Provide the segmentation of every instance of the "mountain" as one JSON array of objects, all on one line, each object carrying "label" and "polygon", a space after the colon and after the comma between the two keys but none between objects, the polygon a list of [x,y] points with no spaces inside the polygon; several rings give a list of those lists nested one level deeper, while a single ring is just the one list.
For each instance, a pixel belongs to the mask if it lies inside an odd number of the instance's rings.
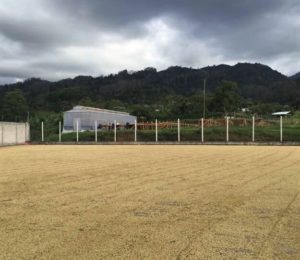
[{"label": "mountain", "polygon": [[[178,67],[171,67],[164,71],[159,72],[163,80],[167,78],[172,79],[171,83],[174,85],[181,79],[185,78],[187,80],[181,80],[179,88],[180,89],[185,92],[187,89],[197,87],[194,83],[202,83],[203,79],[207,79],[208,86],[210,90],[214,90],[222,80],[235,81],[239,86],[246,85],[260,85],[267,86],[275,82],[281,81],[288,80],[288,78],[282,74],[274,70],[267,66],[261,64],[239,63],[233,66],[221,64],[223,65],[205,67],[201,69],[193,69]],[[194,84],[190,84],[191,79]]]},{"label": "mountain", "polygon": [[[203,91],[203,80],[206,79],[207,85],[207,92],[208,98],[214,93],[216,89],[224,80],[236,82],[238,86],[238,93],[246,100],[263,103],[278,103],[283,105],[298,106],[300,102],[300,82],[284,75],[263,64],[239,63],[233,66],[223,64],[215,66],[210,66],[199,69],[189,68],[174,66],[162,71],[158,71],[154,68],[147,68],[141,71],[131,72],[124,70],[114,75],[96,77],[86,76],[79,76],[72,79],[65,79],[55,82],[51,82],[44,80],[33,78],[25,81],[0,87],[0,107],[2,103],[5,93],[17,89],[21,89],[24,94],[31,111],[51,111],[60,112],[69,109],[74,105],[79,104],[108,108],[124,110],[129,108],[133,108],[137,105],[145,107],[150,106],[160,106],[162,109],[173,102],[179,103],[184,100],[183,107],[193,102],[198,104]],[[180,97],[180,102],[174,97]]]},{"label": "mountain", "polygon": [[300,79],[300,72],[297,73],[290,77],[292,79],[297,80],[295,79]]}]

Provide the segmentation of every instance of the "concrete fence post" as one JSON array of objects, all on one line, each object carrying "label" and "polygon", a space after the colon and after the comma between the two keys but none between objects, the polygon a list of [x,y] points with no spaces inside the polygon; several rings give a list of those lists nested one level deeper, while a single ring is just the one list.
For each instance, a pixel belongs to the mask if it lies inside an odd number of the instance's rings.
[{"label": "concrete fence post", "polygon": [[15,129],[15,136],[16,144],[18,144],[18,125],[16,122]]},{"label": "concrete fence post", "polygon": [[255,116],[253,116],[252,119],[252,142],[255,142]]},{"label": "concrete fence post", "polygon": [[229,118],[227,115],[226,120],[226,142],[229,142]]},{"label": "concrete fence post", "polygon": [[3,146],[4,142],[4,126],[5,125],[1,124],[1,143]]},{"label": "concrete fence post", "polygon": [[156,118],[155,123],[155,141],[158,142],[158,123]]},{"label": "concrete fence post", "polygon": [[42,120],[41,125],[41,133],[42,137],[41,138],[42,142],[44,142],[44,123]]},{"label": "concrete fence post", "polygon": [[79,122],[77,118],[76,123],[76,141],[78,144],[79,140]]},{"label": "concrete fence post", "polygon": [[95,143],[97,143],[98,137],[98,133],[97,135],[98,129],[97,131],[98,127],[98,124],[96,120],[95,123]]},{"label": "concrete fence post", "polygon": [[117,122],[115,119],[114,124],[114,142],[117,142],[117,125],[116,127]]},{"label": "concrete fence post", "polygon": [[280,142],[283,142],[283,119],[281,115],[280,118]]},{"label": "concrete fence post", "polygon": [[181,136],[180,129],[181,131],[180,126],[180,120],[179,118],[177,123],[178,125],[178,142],[182,141],[181,140]]},{"label": "concrete fence post", "polygon": [[62,135],[61,131],[62,125],[61,126],[61,121],[59,121],[59,142],[61,142],[61,135]]},{"label": "concrete fence post", "polygon": [[30,141],[30,125],[27,121],[25,124],[25,140],[26,142]]},{"label": "concrete fence post", "polygon": [[27,141],[27,135],[28,137],[27,130],[27,126],[28,122],[26,122],[25,125],[25,144]]},{"label": "concrete fence post", "polygon": [[135,120],[134,127],[134,142],[137,142],[137,120]]},{"label": "concrete fence post", "polygon": [[204,118],[201,118],[201,142],[204,143]]},{"label": "concrete fence post", "polygon": [[29,122],[27,125],[28,133],[27,131],[28,135],[28,141],[31,141],[31,130]]}]

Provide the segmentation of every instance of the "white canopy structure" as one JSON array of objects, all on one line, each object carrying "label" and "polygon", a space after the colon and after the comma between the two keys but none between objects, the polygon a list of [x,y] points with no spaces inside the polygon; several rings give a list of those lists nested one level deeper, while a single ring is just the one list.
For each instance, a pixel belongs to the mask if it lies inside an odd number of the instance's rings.
[{"label": "white canopy structure", "polygon": [[280,112],[276,112],[272,113],[272,116],[286,116],[292,113],[290,112],[292,111],[278,111]]},{"label": "white canopy structure", "polygon": [[136,119],[136,117],[129,114],[129,113],[117,111],[102,109],[89,107],[79,106],[75,106],[71,110],[64,112],[64,123],[63,132],[72,132],[76,131],[77,123],[78,122],[78,131],[93,130],[95,129],[95,121],[98,127],[103,126],[113,125],[115,120],[118,125],[124,125],[128,124],[133,125]]}]

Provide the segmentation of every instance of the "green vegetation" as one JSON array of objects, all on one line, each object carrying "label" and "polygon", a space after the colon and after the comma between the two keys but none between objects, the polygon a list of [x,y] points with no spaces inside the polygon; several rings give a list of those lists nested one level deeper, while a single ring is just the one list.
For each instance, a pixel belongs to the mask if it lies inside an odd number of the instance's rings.
[{"label": "green vegetation", "polygon": [[[54,136],[58,134],[58,122],[62,120],[63,112],[77,105],[90,106],[129,112],[138,117],[139,122],[157,119],[163,121],[181,119],[192,119],[197,120],[203,116],[204,109],[203,80],[207,80],[205,113],[207,118],[222,118],[226,115],[242,118],[250,117],[254,114],[262,118],[269,117],[272,112],[282,110],[289,110],[294,112],[300,109],[300,78],[291,79],[268,67],[260,64],[249,64],[245,63],[233,66],[223,65],[195,69],[179,67],[171,67],[166,70],[158,72],[153,68],[147,68],[141,71],[129,73],[126,69],[114,75],[102,76],[96,78],[81,76],[71,79],[67,79],[56,82],[50,82],[38,79],[30,79],[23,82],[0,87],[0,121],[25,121],[29,118],[32,140],[40,140],[40,127],[42,120],[45,125],[45,136]],[[213,128],[207,130],[207,139],[215,140],[216,136],[224,137],[223,128]],[[246,137],[250,134],[244,128],[232,133],[232,139]],[[182,138],[197,140],[197,130],[186,130]],[[165,134],[162,130],[160,137],[166,140],[173,140],[174,134],[169,131]],[[140,136],[146,140],[152,139],[153,134],[145,132]],[[103,133],[103,140],[110,140],[111,135]],[[300,113],[295,113],[294,119],[300,119]],[[262,133],[263,138],[273,139]]]},{"label": "green vegetation", "polygon": [[16,90],[9,91],[5,93],[2,104],[2,121],[4,118],[8,121],[22,121],[26,120],[27,115],[27,111],[29,110],[26,99],[23,93],[20,89],[14,89]]},{"label": "green vegetation", "polygon": [[[279,125],[274,124],[269,126],[257,126],[255,130],[255,140],[261,142],[275,142],[280,140],[280,134]],[[230,130],[229,135],[230,141],[244,142],[248,142],[252,141],[252,126],[237,127],[235,126],[230,126]],[[204,132],[205,140],[212,142],[219,141],[221,142],[226,140],[226,128],[223,126],[218,126],[214,127],[207,127]],[[284,141],[295,142],[300,142],[300,125],[284,125],[283,132]],[[201,129],[195,128],[186,128],[181,130],[181,141],[200,142],[201,140]],[[159,129],[158,136],[159,141],[177,142],[177,129]],[[117,130],[117,142],[134,142],[134,130]],[[138,141],[145,142],[155,142],[155,130],[138,130]],[[114,131],[98,131],[98,142],[114,142]],[[88,141],[92,142],[95,141],[95,134],[92,130],[91,132],[83,132],[79,133],[79,141]],[[76,133],[68,133],[62,135],[62,141],[67,142],[76,142]],[[52,134],[45,137],[45,141],[54,142],[58,142],[58,134]]]},{"label": "green vegetation", "polygon": [[163,120],[177,118],[179,114],[181,118],[200,118],[203,114],[203,80],[207,79],[206,94],[206,117],[217,117],[226,114],[238,113],[243,108],[248,108],[249,113],[268,114],[277,110],[296,110],[300,108],[300,79],[291,79],[264,65],[258,64],[249,64],[245,63],[232,66],[222,65],[195,69],[179,67],[171,67],[166,70],[158,72],[153,68],[147,68],[141,71],[130,73],[126,70],[114,75],[102,76],[96,78],[85,76],[79,76],[73,79],[67,79],[56,82],[51,82],[38,79],[29,79],[22,83],[0,86],[0,112],[1,120],[12,120],[23,121],[27,119],[27,111],[31,117],[38,116],[38,112],[61,113],[77,105],[84,105],[130,112],[138,116],[140,120],[148,120],[156,118]]},{"label": "green vegetation", "polygon": [[238,93],[238,88],[236,83],[234,82],[227,81],[223,81],[221,85],[218,86],[210,104],[210,107],[217,112],[220,112],[226,115],[238,110],[236,109],[241,106],[240,105],[242,99],[240,95]]}]

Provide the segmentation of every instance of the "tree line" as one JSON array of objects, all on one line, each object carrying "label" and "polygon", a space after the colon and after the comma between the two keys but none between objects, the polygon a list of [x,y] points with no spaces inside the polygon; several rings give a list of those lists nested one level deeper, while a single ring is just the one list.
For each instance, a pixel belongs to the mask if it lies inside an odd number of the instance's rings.
[{"label": "tree line", "polygon": [[[51,82],[39,79],[29,79],[23,82],[0,87],[0,115],[2,121],[25,121],[29,119],[33,125],[38,123],[42,120],[47,120],[55,123],[61,120],[62,112],[70,109],[75,105],[80,105],[127,111],[144,121],[157,119],[166,120],[175,119],[179,117],[185,119],[194,119],[201,118],[204,113],[209,117],[220,117],[226,115],[234,115],[241,114],[242,108],[246,108],[246,113],[264,115],[279,110],[295,110],[300,108],[300,83],[298,79],[292,80],[264,65],[258,64],[238,64],[234,66],[222,65],[196,69],[177,67],[171,67],[164,71],[157,72],[156,68],[148,68],[136,72],[122,71],[114,75],[103,76],[95,78],[86,76],[80,76],[73,79],[67,79],[56,82]],[[205,78],[207,85],[204,107],[203,84]]]}]

